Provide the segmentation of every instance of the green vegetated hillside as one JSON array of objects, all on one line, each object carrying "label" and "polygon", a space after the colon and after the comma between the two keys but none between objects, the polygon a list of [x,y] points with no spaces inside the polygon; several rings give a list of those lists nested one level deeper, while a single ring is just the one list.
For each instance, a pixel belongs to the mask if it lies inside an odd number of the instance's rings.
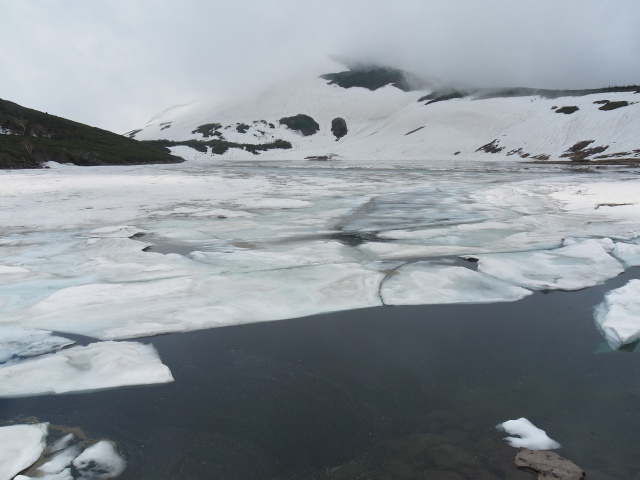
[{"label": "green vegetated hillside", "polygon": [[39,168],[46,160],[85,166],[104,165],[121,165],[167,163],[177,163],[184,160],[170,154],[169,150],[161,146],[143,143],[111,132],[72,121],[35,110],[23,107],[15,103],[0,99],[0,168],[5,169],[30,168]]}]

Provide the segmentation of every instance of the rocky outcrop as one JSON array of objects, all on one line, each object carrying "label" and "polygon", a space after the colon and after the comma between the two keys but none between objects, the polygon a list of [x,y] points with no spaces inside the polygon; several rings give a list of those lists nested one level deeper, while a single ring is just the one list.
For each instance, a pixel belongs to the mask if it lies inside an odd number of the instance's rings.
[{"label": "rocky outcrop", "polygon": [[346,121],[342,117],[337,117],[332,120],[331,126],[331,130],[335,137],[336,137],[336,141],[345,136],[348,132]]},{"label": "rocky outcrop", "polygon": [[579,107],[575,106],[564,106],[555,110],[556,113],[560,113],[567,114],[567,115],[572,114],[579,110]]},{"label": "rocky outcrop", "polygon": [[289,129],[300,132],[304,136],[309,136],[314,134],[318,132],[320,128],[319,124],[311,117],[303,114],[299,114],[294,116],[281,118],[279,121],[279,123],[288,127]]},{"label": "rocky outcrop", "polygon": [[585,478],[585,472],[579,467],[569,460],[563,458],[554,452],[544,451],[537,451],[526,449],[520,449],[515,460],[515,465],[518,469],[538,474],[537,480],[551,479],[566,480],[581,480]]},{"label": "rocky outcrop", "polygon": [[493,141],[489,143],[482,146],[475,151],[478,152],[482,151],[486,153],[490,153],[494,154],[499,153],[503,150],[504,150],[504,147],[500,147],[498,139],[494,139]]}]

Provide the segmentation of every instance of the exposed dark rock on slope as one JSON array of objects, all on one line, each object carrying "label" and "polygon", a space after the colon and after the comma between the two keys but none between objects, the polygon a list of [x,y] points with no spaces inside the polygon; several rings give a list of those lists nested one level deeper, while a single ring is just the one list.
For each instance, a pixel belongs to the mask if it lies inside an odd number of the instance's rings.
[{"label": "exposed dark rock on slope", "polygon": [[640,85],[632,85],[630,86],[622,86],[608,87],[596,89],[566,90],[539,89],[523,87],[509,88],[454,88],[450,87],[436,90],[422,97],[417,101],[421,102],[426,101],[426,105],[442,101],[470,97],[476,100],[482,100],[500,98],[506,98],[534,96],[549,99],[554,99],[562,97],[579,97],[596,94],[613,93],[640,93]]},{"label": "exposed dark rock on slope", "polygon": [[358,67],[344,72],[325,74],[319,77],[330,81],[329,84],[334,84],[344,88],[362,87],[373,91],[388,85],[391,85],[406,92],[423,89],[426,85],[426,82],[418,77],[409,73],[404,71],[386,67]]},{"label": "exposed dark rock on slope", "polygon": [[165,148],[179,146],[186,146],[192,148],[197,151],[203,153],[207,153],[209,148],[211,154],[220,155],[226,153],[230,148],[235,148],[249,152],[256,155],[262,152],[274,149],[280,149],[284,150],[292,148],[291,142],[281,140],[276,140],[270,143],[260,144],[237,143],[224,140],[215,139],[207,141],[189,140],[180,141],[162,140],[152,140],[144,141],[144,143],[158,147],[163,147]]},{"label": "exposed dark rock on slope", "polygon": [[332,132],[336,138],[336,141],[345,136],[348,132],[346,121],[342,118],[338,117],[332,120],[331,129]]},{"label": "exposed dark rock on slope", "polygon": [[313,135],[319,131],[320,127],[318,123],[311,117],[303,114],[299,114],[294,116],[281,118],[279,121],[279,123],[288,127],[289,129],[300,132],[304,136],[308,136]]},{"label": "exposed dark rock on slope", "polygon": [[557,113],[568,114],[566,115],[572,114],[578,111],[580,107],[574,106],[563,106],[563,107],[556,109],[555,112]]}]

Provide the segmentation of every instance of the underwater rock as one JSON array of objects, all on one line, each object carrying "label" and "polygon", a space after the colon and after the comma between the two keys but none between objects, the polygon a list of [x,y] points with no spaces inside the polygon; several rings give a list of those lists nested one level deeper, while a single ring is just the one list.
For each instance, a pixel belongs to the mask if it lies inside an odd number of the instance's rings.
[{"label": "underwater rock", "polygon": [[514,464],[518,469],[538,474],[538,480],[548,479],[571,480],[580,480],[585,478],[585,472],[579,467],[569,460],[563,458],[554,452],[542,451],[535,451],[523,448],[517,454]]}]

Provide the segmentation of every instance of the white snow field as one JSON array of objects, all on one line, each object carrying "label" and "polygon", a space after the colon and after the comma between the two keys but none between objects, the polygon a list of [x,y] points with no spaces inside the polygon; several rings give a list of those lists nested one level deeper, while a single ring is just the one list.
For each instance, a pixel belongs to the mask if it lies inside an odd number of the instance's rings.
[{"label": "white snow field", "polygon": [[496,428],[509,434],[514,436],[504,438],[512,447],[521,448],[527,448],[533,450],[545,450],[556,449],[562,447],[559,443],[547,436],[546,432],[533,425],[528,419],[523,417],[516,420],[509,420],[497,425]]},{"label": "white snow field", "polygon": [[594,312],[596,321],[598,325],[612,349],[617,349],[624,345],[640,340],[640,280],[630,280],[625,286],[611,291],[606,294],[604,301],[595,308]]},{"label": "white snow field", "polygon": [[[633,92],[607,93],[549,99],[538,96],[528,96],[477,100],[471,97],[442,101],[428,105],[418,100],[430,91],[404,92],[391,85],[372,91],[358,87],[346,89],[318,77],[322,74],[346,71],[346,67],[329,59],[315,68],[239,101],[223,104],[213,101],[205,101],[168,109],[155,117],[134,136],[138,140],[166,139],[176,141],[191,139],[203,140],[203,134],[195,131],[202,125],[217,123],[225,140],[236,143],[263,144],[279,139],[292,143],[290,150],[269,150],[257,155],[235,147],[220,155],[213,155],[210,147],[205,154],[187,146],[173,147],[174,153],[194,161],[210,161],[214,159],[302,159],[308,156],[335,156],[340,159],[401,160],[497,160],[527,158],[543,155],[555,160],[579,142],[591,142],[587,148],[608,147],[599,154],[640,158],[640,111],[639,96]],[[305,136],[278,123],[280,119],[299,114],[311,116],[321,127],[315,135]],[[349,133],[337,142],[330,130],[332,118],[345,118]],[[600,110],[603,100],[612,102],[627,101],[629,106],[607,111]],[[580,109],[572,114],[557,113],[558,108],[573,106]],[[495,153],[477,150],[495,141]],[[237,130],[238,125],[246,125],[246,129]]]}]

